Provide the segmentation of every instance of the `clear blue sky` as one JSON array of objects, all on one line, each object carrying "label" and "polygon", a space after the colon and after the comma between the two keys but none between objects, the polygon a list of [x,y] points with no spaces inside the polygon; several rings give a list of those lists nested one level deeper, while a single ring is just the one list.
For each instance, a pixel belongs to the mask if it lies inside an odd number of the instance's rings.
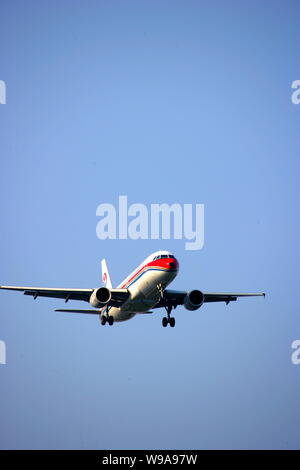
[{"label": "clear blue sky", "polygon": [[[0,292],[0,339],[7,343],[7,365],[0,365],[0,448],[123,448],[299,448],[299,413],[300,367],[291,364],[291,342],[300,338],[299,313],[299,106],[291,104],[291,83],[299,77],[299,2],[291,0],[165,1],[0,1],[0,77],[7,84],[7,103],[0,106],[1,202],[0,284],[64,287],[94,287],[100,284],[100,258],[107,257],[113,282],[117,284],[150,253],[160,248],[175,252],[182,269],[171,287],[181,289],[197,288],[209,291],[267,291],[267,298],[247,299],[228,305],[206,305],[196,312],[176,309],[176,328],[161,328],[162,311],[111,327],[101,327],[97,317],[53,313],[54,308],[63,307],[63,301],[47,299],[35,300],[13,292]],[[100,241],[96,236],[96,208],[102,201],[116,204],[119,194],[128,195],[129,203],[205,203],[205,245],[201,251],[184,251],[184,241],[118,240]]]}]

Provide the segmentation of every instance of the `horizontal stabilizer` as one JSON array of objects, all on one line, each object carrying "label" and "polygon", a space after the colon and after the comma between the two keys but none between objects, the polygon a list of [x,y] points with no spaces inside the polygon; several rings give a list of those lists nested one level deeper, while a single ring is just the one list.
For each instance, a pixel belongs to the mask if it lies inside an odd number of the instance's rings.
[{"label": "horizontal stabilizer", "polygon": [[91,309],[56,309],[55,312],[63,312],[76,313],[89,314],[93,314],[100,315],[100,311],[99,310]]}]

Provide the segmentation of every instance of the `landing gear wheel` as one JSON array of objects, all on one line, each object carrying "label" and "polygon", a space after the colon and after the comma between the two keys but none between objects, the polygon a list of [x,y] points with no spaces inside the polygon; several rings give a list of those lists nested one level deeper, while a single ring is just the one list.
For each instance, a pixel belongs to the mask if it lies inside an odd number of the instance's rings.
[{"label": "landing gear wheel", "polygon": [[107,318],[104,316],[102,316],[101,319],[101,325],[105,326],[104,325],[106,324]]},{"label": "landing gear wheel", "polygon": [[[165,327],[169,324],[172,329],[175,325],[175,318],[170,316],[173,306],[170,304],[165,307],[167,312],[167,317],[163,317],[162,322],[163,327]],[[176,307],[175,305],[174,309]]]},{"label": "landing gear wheel", "polygon": [[112,326],[114,322],[114,317],[112,316],[108,316],[108,319],[107,320],[110,326]]}]

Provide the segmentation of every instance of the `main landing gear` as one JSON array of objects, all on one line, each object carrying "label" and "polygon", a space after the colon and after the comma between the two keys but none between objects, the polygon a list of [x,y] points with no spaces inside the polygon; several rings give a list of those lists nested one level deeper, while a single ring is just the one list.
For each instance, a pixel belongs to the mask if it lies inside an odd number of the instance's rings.
[{"label": "main landing gear", "polygon": [[107,309],[107,313],[102,315],[101,318],[101,325],[103,325],[104,326],[107,322],[111,327],[114,323],[114,317],[111,315],[109,315],[109,309]]},{"label": "main landing gear", "polygon": [[113,325],[114,321],[114,317],[112,316],[102,316],[101,321],[101,325],[105,325],[107,323],[111,326]]},{"label": "main landing gear", "polygon": [[170,316],[172,310],[172,306],[171,305],[166,307],[167,315],[167,317],[163,317],[162,322],[162,326],[165,327],[169,324],[171,328],[175,326],[175,318]]}]

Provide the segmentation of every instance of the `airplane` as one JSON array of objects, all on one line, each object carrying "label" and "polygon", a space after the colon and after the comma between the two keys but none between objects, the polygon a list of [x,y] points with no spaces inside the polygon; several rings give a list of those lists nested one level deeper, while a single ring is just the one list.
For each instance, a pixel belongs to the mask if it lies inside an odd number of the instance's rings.
[{"label": "airplane", "polygon": [[66,303],[70,300],[79,300],[88,302],[95,309],[56,309],[55,312],[66,312],[98,315],[102,325],[129,320],[137,314],[149,314],[154,312],[150,309],[165,308],[167,315],[162,318],[162,326],[175,327],[175,318],[170,314],[178,305],[182,305],[188,310],[198,310],[204,303],[217,302],[224,302],[228,304],[232,301],[236,301],[238,297],[265,296],[265,293],[210,293],[196,289],[189,291],[170,290],[166,288],[174,279],[177,275],[179,270],[179,262],[171,252],[160,250],[153,253],[144,260],[117,288],[113,288],[106,262],[103,258],[101,262],[103,287],[81,289],[8,286],[0,286],[1,289],[21,291],[26,295],[31,295],[35,299],[39,297],[63,298]]}]

